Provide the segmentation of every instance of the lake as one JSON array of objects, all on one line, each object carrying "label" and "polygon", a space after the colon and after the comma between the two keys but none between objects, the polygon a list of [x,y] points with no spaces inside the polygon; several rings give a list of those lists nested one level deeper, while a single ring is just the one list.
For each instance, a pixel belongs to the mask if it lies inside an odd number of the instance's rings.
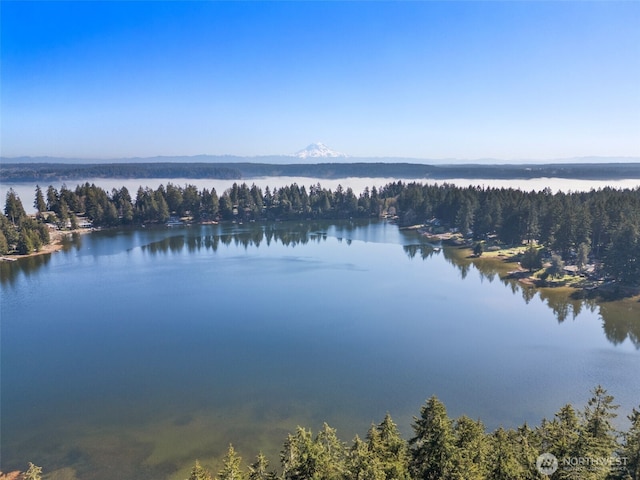
[{"label": "lake", "polygon": [[235,224],[106,231],[74,237],[63,252],[0,264],[2,392],[2,471],[25,467],[30,460],[50,472],[68,466],[81,479],[185,479],[195,458],[215,467],[231,441],[247,462],[261,450],[278,466],[278,452],[288,432],[301,425],[317,431],[325,420],[348,442],[390,412],[406,438],[411,434],[411,421],[427,397],[434,394],[444,401],[452,418],[463,414],[482,419],[489,429],[538,422],[569,402],[582,409],[592,388],[601,383],[619,402],[619,426],[627,427],[625,416],[640,403],[640,334],[637,319],[619,302],[601,305],[570,299],[562,291],[531,291],[501,279],[492,269],[474,267],[455,250],[435,250],[414,234],[383,221]]}]

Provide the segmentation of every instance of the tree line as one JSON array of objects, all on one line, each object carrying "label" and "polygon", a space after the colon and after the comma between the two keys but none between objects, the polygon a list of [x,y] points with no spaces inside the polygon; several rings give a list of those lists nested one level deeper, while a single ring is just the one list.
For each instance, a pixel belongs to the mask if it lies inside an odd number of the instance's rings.
[{"label": "tree line", "polygon": [[[268,458],[261,451],[248,466],[230,444],[215,478],[207,466],[196,460],[187,480],[318,480],[541,480],[640,480],[640,410],[634,408],[628,418],[630,425],[627,431],[616,431],[613,424],[618,406],[604,388],[597,385],[583,410],[576,410],[570,403],[563,406],[551,420],[543,419],[539,425],[532,428],[526,423],[514,429],[499,428],[489,433],[482,422],[463,415],[455,419],[450,418],[443,403],[435,395],[428,399],[411,424],[413,435],[407,442],[401,435],[390,414],[386,414],[381,423],[371,425],[365,437],[356,436],[349,445],[339,439],[336,430],[325,423],[317,434],[301,426],[287,436],[280,450],[278,471],[271,466]],[[31,463],[22,478],[41,479],[42,468]]]},{"label": "tree line", "polygon": [[640,163],[581,163],[489,165],[473,164],[452,165],[416,163],[415,159],[382,158],[372,159],[354,159],[345,163],[291,163],[292,157],[275,156],[259,157],[238,157],[228,156],[216,157],[203,155],[194,157],[154,157],[143,160],[77,164],[74,159],[54,158],[1,158],[0,181],[11,181],[50,182],[54,180],[73,180],[91,178],[143,178],[238,179],[255,177],[278,176],[321,178],[376,177],[380,178],[437,179],[459,178],[480,179],[502,179],[561,178],[602,180],[640,178]]},{"label": "tree line", "polygon": [[[357,196],[351,188],[339,186],[333,191],[318,184],[307,187],[295,184],[273,189],[235,183],[220,195],[214,188],[198,190],[194,185],[181,186],[170,184],[154,189],[139,187],[134,198],[125,186],[108,192],[93,184],[85,183],[72,190],[63,185],[59,190],[50,185],[45,192],[36,186],[34,206],[38,213],[36,221],[26,215],[19,199],[11,189],[7,194],[4,219],[1,226],[0,251],[7,252],[20,241],[21,251],[47,243],[46,229],[37,225],[43,222],[53,222],[62,227],[76,227],[78,215],[86,216],[96,228],[167,222],[171,216],[188,217],[197,222],[209,220],[234,220],[238,221],[367,218],[388,214],[397,215],[401,226],[435,221],[478,241],[493,239],[507,245],[543,244],[561,260],[582,263],[593,261],[604,265],[604,273],[621,283],[637,284],[640,273],[640,188],[622,190],[607,188],[587,192],[553,193],[548,189],[538,192],[526,192],[509,188],[460,187],[448,184],[426,185],[417,182],[405,183],[397,181],[378,188],[366,188]],[[537,258],[529,258],[533,266]]]},{"label": "tree line", "polygon": [[[593,391],[585,407],[579,412],[570,403],[561,408],[551,420],[544,419],[539,426],[532,428],[526,424],[514,429],[501,428],[487,433],[482,421],[463,416],[453,419],[448,416],[445,405],[434,395],[427,400],[412,424],[413,436],[406,442],[388,413],[380,424],[372,424],[363,440],[357,435],[349,445],[337,438],[336,430],[325,424],[316,435],[306,428],[299,427],[285,439],[280,454],[280,472],[271,469],[267,458],[261,452],[245,470],[242,465],[242,459],[231,445],[228,449],[216,478],[222,480],[477,480],[485,479],[500,480],[576,479],[585,480],[640,480],[640,410],[634,409],[628,418],[632,424],[626,432],[617,432],[612,425],[618,406],[604,388],[598,386]],[[188,480],[211,480],[214,476],[196,460]],[[555,458],[556,464],[546,463]]]}]

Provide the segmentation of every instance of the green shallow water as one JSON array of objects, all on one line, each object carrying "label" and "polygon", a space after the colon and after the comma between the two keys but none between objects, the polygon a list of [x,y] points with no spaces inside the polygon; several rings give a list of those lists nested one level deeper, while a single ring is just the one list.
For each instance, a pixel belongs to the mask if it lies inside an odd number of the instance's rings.
[{"label": "green shallow water", "polygon": [[317,430],[324,421],[337,428],[340,437],[348,441],[389,412],[408,437],[412,418],[426,398],[435,394],[445,402],[451,414],[482,418],[489,428],[539,422],[568,402],[583,406],[591,389],[600,382],[620,403],[622,417],[640,403],[638,320],[617,303],[601,306],[568,299],[565,293],[525,291],[486,269],[479,271],[450,252],[433,250],[412,233],[383,222],[345,222],[333,224],[257,224],[99,232],[76,239],[65,252],[1,265],[2,471],[21,468],[30,460],[50,472],[68,466],[82,479],[132,478],[183,478],[196,457],[214,468],[231,441],[247,461],[262,449],[275,465],[284,437],[299,424]]}]

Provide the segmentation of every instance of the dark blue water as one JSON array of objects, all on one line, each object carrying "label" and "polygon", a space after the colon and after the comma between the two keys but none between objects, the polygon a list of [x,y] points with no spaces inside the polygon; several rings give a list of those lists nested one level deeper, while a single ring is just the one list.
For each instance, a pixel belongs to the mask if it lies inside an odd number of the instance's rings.
[{"label": "dark blue water", "polygon": [[590,389],[600,383],[616,397],[622,418],[640,403],[640,354],[631,332],[613,340],[596,305],[568,304],[570,315],[561,323],[549,305],[560,301],[536,296],[526,304],[521,290],[470,268],[464,276],[452,260],[389,223],[343,223],[338,225],[256,224],[106,232],[84,235],[65,252],[2,266],[1,340],[2,378],[2,471],[23,467],[31,460],[49,472],[65,467],[80,478],[122,478],[183,478],[196,457],[213,465],[231,441],[247,460],[263,449],[277,466],[277,453],[287,433],[299,424],[317,430],[325,420],[347,441],[389,412],[408,437],[412,418],[426,398],[435,394],[444,401],[453,417],[463,414],[482,419],[490,428],[540,422],[568,402],[584,406]]}]

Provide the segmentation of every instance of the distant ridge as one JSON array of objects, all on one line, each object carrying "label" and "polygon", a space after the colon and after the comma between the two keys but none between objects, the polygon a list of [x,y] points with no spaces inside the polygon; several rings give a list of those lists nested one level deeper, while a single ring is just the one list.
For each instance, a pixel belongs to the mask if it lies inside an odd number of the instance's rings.
[{"label": "distant ridge", "polygon": [[397,178],[421,180],[473,179],[507,179],[558,178],[592,180],[640,179],[640,163],[581,163],[509,165],[433,165],[414,163],[365,162],[303,163],[292,163],[286,164],[247,162],[196,162],[184,163],[167,161],[162,162],[110,163],[73,164],[67,163],[7,163],[3,161],[0,167],[0,181],[30,181],[43,183],[56,180],[77,180],[97,178],[138,178],[247,179],[269,176],[281,176],[321,178],[373,177],[378,178]]},{"label": "distant ridge", "polygon": [[333,163],[401,163],[456,166],[469,165],[510,165],[519,166],[530,165],[575,164],[609,164],[640,163],[640,157],[600,157],[596,156],[584,157],[562,158],[547,160],[526,159],[510,160],[487,158],[476,159],[434,158],[430,159],[406,157],[353,157],[332,151],[341,156],[329,157],[296,157],[308,147],[296,154],[286,155],[242,156],[230,155],[212,155],[204,154],[188,156],[157,156],[147,157],[95,158],[42,156],[26,156],[12,157],[0,156],[0,168],[5,164],[38,164],[42,163],[57,164],[138,164],[161,163],[244,163],[289,164],[293,163],[298,159],[311,159],[317,162],[329,161]]}]

